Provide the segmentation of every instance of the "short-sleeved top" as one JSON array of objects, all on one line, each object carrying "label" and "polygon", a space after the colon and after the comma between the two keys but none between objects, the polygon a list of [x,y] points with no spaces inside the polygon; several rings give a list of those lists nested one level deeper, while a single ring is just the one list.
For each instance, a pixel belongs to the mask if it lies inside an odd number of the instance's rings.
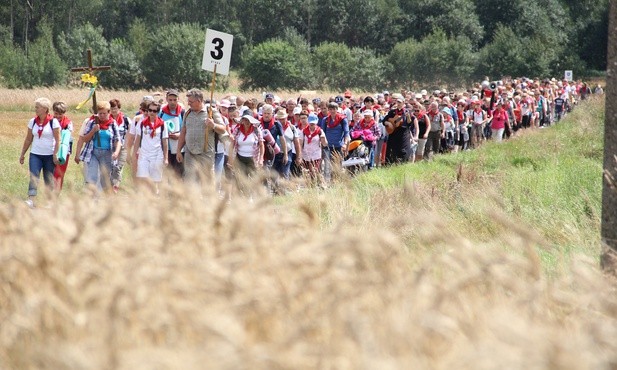
[{"label": "short-sleeved top", "polygon": [[[178,133],[181,131],[183,124],[183,118],[185,111],[179,104],[172,112],[168,105],[164,105],[161,109],[158,115],[165,123],[166,126],[169,133]],[[178,140],[176,139],[169,139],[169,149],[172,154],[176,154],[177,150]]]},{"label": "short-sleeved top", "polygon": [[151,127],[145,127],[139,124],[136,129],[137,136],[141,136],[141,143],[139,153],[140,157],[143,156],[152,159],[163,158],[163,153],[162,140],[168,139],[168,130],[167,125],[164,124],[156,129],[153,136]]},{"label": "short-sleeved top", "polygon": [[28,127],[31,131],[33,135],[33,139],[32,146],[30,152],[37,155],[54,155],[55,140],[53,132],[53,129],[61,129],[60,123],[54,117],[44,126],[40,138],[38,134],[39,129],[37,124],[35,122],[35,118],[33,118],[28,122]]},{"label": "short-sleeved top", "polygon": [[[302,145],[302,157],[304,160],[311,161],[321,159],[322,154],[321,143],[321,139],[326,137],[324,131],[320,129],[320,134],[315,136],[311,138],[309,143],[309,137],[305,134],[304,130],[299,130],[299,138]],[[308,130],[308,126],[306,129]]]},{"label": "short-sleeved top", "polygon": [[296,151],[294,143],[293,144],[294,139],[299,138],[299,132],[300,130],[295,127],[291,124],[288,124],[287,128],[284,128],[284,135],[288,151],[292,150],[292,153],[296,154]]},{"label": "short-sleeved top", "polygon": [[259,144],[264,141],[262,131],[258,125],[253,126],[252,132],[246,135],[241,131],[241,125],[236,125],[233,129],[232,133],[235,138],[235,151],[239,156],[247,158],[252,157],[256,164],[260,160],[259,155]]}]

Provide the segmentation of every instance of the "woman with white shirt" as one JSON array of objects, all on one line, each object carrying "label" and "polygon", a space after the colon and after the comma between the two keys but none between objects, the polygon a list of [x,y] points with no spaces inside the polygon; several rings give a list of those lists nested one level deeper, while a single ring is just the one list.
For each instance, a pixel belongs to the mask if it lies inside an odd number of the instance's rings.
[{"label": "woman with white shirt", "polygon": [[147,109],[147,114],[136,128],[135,148],[139,150],[139,155],[137,159],[137,169],[136,176],[139,182],[148,186],[156,195],[159,192],[158,185],[162,180],[163,167],[168,165],[168,129],[164,122],[158,115],[161,106],[156,102],[150,102]]},{"label": "woman with white shirt", "polygon": [[300,140],[302,148],[302,155],[304,166],[309,172],[311,182],[314,184],[319,183],[323,183],[321,177],[321,170],[322,148],[328,145],[325,134],[317,124],[319,120],[318,116],[314,114],[311,114],[307,116],[305,115],[301,115],[301,120],[308,119],[308,125],[300,134]]},{"label": "woman with white shirt", "polygon": [[244,178],[250,178],[255,173],[257,169],[263,166],[264,144],[264,138],[259,126],[260,122],[251,115],[250,111],[245,111],[245,114],[235,121],[239,123],[233,130],[232,139],[229,152],[229,166],[235,169],[235,175],[238,186],[241,191],[245,190],[243,183]]},{"label": "woman with white shirt", "polygon": [[34,207],[34,200],[37,194],[37,189],[41,171],[43,172],[44,182],[48,189],[52,191],[54,187],[54,183],[53,176],[55,167],[59,162],[57,157],[60,145],[60,123],[50,113],[52,108],[52,104],[50,100],[46,98],[40,98],[35,101],[35,117],[29,121],[27,130],[19,160],[20,164],[24,164],[25,158],[25,154],[30,148],[29,165],[30,178],[28,192],[29,199],[25,202],[31,207]]}]

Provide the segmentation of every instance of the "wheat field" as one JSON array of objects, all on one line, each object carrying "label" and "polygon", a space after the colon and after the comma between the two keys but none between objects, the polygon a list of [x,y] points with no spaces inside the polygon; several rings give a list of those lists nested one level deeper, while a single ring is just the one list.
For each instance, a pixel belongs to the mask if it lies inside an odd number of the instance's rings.
[{"label": "wheat field", "polygon": [[[447,192],[415,181],[361,192],[346,179],[326,191],[307,190],[282,198],[271,198],[255,191],[253,201],[236,195],[228,202],[207,188],[166,186],[159,198],[140,191],[118,197],[93,200],[79,192],[65,191],[60,198],[33,210],[14,197],[0,203],[0,369],[484,369],[617,369],[617,282],[599,271],[596,253],[573,253],[549,270],[543,263],[542,253],[559,254],[552,239],[507,211],[496,193],[484,193],[496,179],[467,166],[461,182],[446,183]],[[444,203],[461,190],[484,205],[470,214],[499,237],[479,238],[465,233]],[[563,244],[570,240],[583,246],[593,230],[578,233],[569,226],[554,234]],[[21,137],[2,131],[2,143],[12,143]],[[8,125],[22,113],[0,113]],[[600,218],[592,214],[590,224],[596,229]],[[137,92],[125,99],[139,98],[145,92]],[[21,97],[26,105],[34,97]]]},{"label": "wheat field", "polygon": [[[404,192],[388,190],[371,199],[372,214],[352,218],[348,209],[328,206],[325,195],[309,193],[303,201],[278,205],[269,198],[256,197],[254,203],[239,197],[228,203],[202,189],[175,187],[159,198],[144,195],[121,201],[94,201],[74,195],[62,199],[53,208],[30,210],[18,202],[0,206],[0,367],[4,369],[448,369],[613,369],[617,364],[617,298],[614,281],[602,276],[593,260],[577,258],[555,276],[545,274],[535,248],[543,242],[531,233],[517,228],[493,243],[477,244],[444,230],[444,221],[437,212],[418,212],[417,189],[407,186]],[[399,230],[413,226],[425,231],[416,235],[423,248],[408,249]],[[404,201],[399,213],[393,214],[384,208]],[[322,224],[320,213],[329,212],[333,223]],[[495,223],[511,222],[494,210]],[[277,227],[267,226],[268,219],[276,222]]]}]

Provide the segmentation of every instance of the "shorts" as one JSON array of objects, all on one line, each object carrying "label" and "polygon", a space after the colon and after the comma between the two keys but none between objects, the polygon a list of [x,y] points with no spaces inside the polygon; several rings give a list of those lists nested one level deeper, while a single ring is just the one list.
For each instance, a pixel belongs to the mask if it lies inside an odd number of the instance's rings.
[{"label": "shorts", "polygon": [[418,139],[417,147],[416,151],[417,155],[422,156],[423,156],[425,147],[427,140],[428,139]]},{"label": "shorts", "polygon": [[148,178],[155,182],[162,182],[163,162],[163,158],[158,157],[155,159],[146,158],[146,156],[140,156],[138,160],[136,177],[141,178]]}]

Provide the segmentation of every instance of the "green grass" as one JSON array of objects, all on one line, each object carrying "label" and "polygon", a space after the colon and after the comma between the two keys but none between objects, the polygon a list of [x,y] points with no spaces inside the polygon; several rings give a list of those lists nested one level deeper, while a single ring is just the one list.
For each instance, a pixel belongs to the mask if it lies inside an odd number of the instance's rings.
[{"label": "green grass", "polygon": [[[595,258],[599,255],[600,237],[604,112],[604,102],[592,101],[580,106],[560,123],[549,128],[527,132],[501,144],[489,142],[479,149],[461,153],[438,156],[433,161],[375,170],[357,177],[351,186],[351,203],[365,206],[354,207],[356,214],[375,212],[372,201],[381,193],[389,196],[406,188],[411,195],[401,199],[403,203],[390,205],[397,211],[409,207],[420,213],[436,212],[448,220],[447,232],[464,236],[479,244],[500,238],[512,237],[512,232],[537,236],[536,247],[544,265],[549,269],[556,268],[558,261],[565,260],[572,254],[582,254]],[[410,232],[407,240],[410,248],[422,247],[414,243],[416,232]],[[459,166],[461,170],[460,180],[456,181]],[[329,194],[336,194],[338,190],[331,190]]]}]

